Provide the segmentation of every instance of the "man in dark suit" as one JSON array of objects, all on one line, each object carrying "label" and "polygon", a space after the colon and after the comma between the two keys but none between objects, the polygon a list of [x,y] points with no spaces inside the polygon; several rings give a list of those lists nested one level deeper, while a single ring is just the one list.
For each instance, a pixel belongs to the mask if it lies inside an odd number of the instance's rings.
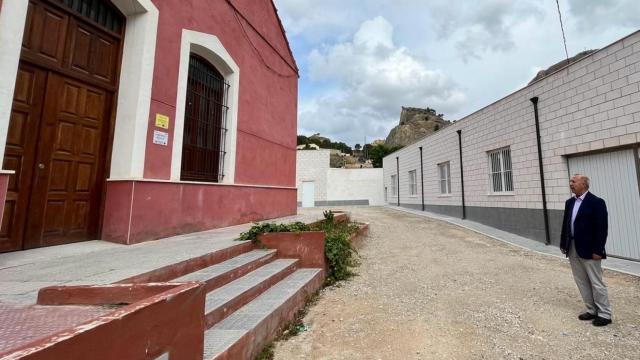
[{"label": "man in dark suit", "polygon": [[585,313],[578,315],[579,320],[591,320],[594,326],[606,326],[612,322],[611,308],[608,298],[607,288],[602,278],[602,271],[601,260],[606,258],[605,247],[608,231],[608,215],[605,201],[589,192],[589,177],[577,173],[570,179],[570,189],[575,196],[566,201],[560,247],[563,253],[569,258],[574,278],[587,309]]}]

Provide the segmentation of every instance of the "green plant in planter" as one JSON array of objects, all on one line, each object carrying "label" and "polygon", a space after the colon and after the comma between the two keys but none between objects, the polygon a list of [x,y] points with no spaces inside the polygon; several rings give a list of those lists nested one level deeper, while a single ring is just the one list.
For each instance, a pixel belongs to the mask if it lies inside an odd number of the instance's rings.
[{"label": "green plant in planter", "polygon": [[313,227],[301,222],[296,222],[288,224],[281,224],[269,223],[255,224],[247,231],[240,234],[239,240],[250,240],[255,243],[258,243],[258,235],[271,232],[293,232],[316,231],[324,231],[326,235],[324,251],[327,261],[328,270],[326,284],[331,285],[338,281],[345,280],[354,275],[352,268],[358,265],[356,257],[357,253],[349,241],[349,236],[357,232],[358,227],[349,221],[334,223],[334,214],[330,211],[324,211],[325,221]]},{"label": "green plant in planter", "polygon": [[328,223],[333,224],[334,220],[334,213],[330,210],[326,210],[328,211],[323,211],[323,215],[325,220],[325,223]]},{"label": "green plant in planter", "polygon": [[353,276],[354,272],[350,269],[357,265],[356,258],[356,253],[348,240],[349,234],[342,232],[332,232],[326,234],[325,241],[325,254],[328,264],[328,269],[326,283],[329,285],[341,280],[345,280]]},{"label": "green plant in planter", "polygon": [[349,237],[358,231],[358,227],[347,219],[347,221],[338,223],[328,222],[325,223],[322,230],[326,232],[325,243],[325,254],[328,264],[328,270],[326,284],[330,285],[338,281],[345,280],[354,275],[352,268],[358,265],[357,258],[357,253],[349,241]]},{"label": "green plant in planter", "polygon": [[241,233],[237,240],[250,240],[255,243],[259,242],[258,241],[258,235],[271,232],[296,232],[311,231],[311,228],[307,224],[300,222],[296,222],[288,224],[280,224],[270,223],[254,224],[248,231]]}]

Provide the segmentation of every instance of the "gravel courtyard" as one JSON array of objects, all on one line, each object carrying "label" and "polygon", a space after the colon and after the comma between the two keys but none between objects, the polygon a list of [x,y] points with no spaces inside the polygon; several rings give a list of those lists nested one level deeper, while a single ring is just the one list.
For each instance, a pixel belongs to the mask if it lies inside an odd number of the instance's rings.
[{"label": "gravel courtyard", "polygon": [[357,269],[358,276],[338,286],[323,290],[317,303],[312,306],[304,320],[308,330],[286,341],[276,343],[275,359],[622,359],[640,359],[640,278],[605,270],[605,276],[613,309],[614,324],[597,329],[588,322],[579,321],[576,316],[584,310],[567,261],[520,249],[454,225],[385,208],[354,208],[350,210],[353,219],[370,223],[370,234],[360,251],[361,265]]}]

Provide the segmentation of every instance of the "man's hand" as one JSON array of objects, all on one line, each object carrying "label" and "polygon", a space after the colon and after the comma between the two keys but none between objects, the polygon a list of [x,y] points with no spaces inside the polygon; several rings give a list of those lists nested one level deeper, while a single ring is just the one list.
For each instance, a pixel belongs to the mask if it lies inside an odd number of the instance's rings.
[{"label": "man's hand", "polygon": [[601,260],[602,258],[601,256],[594,253],[593,255],[592,253],[592,259],[595,260]]}]

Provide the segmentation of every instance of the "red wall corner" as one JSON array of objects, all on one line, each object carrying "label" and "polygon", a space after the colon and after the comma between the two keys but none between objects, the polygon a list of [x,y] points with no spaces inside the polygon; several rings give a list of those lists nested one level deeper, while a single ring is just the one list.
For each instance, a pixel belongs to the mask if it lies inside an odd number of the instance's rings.
[{"label": "red wall corner", "polygon": [[131,219],[131,212],[135,182],[133,181],[108,181],[107,186],[101,239],[109,241],[124,244],[129,244],[130,223]]}]

